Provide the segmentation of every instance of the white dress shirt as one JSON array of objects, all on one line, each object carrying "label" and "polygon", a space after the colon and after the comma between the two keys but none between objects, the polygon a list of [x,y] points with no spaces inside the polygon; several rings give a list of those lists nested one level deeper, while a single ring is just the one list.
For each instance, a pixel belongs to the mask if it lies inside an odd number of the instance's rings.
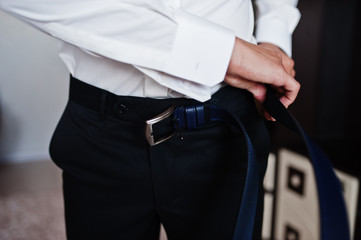
[{"label": "white dress shirt", "polygon": [[253,43],[262,42],[269,42],[277,45],[291,56],[291,35],[299,20],[300,14],[296,7],[298,0],[256,0],[257,10],[255,19],[251,0],[0,0],[0,7],[7,12],[28,23],[59,40],[59,55],[73,76],[90,84],[119,95],[160,98],[178,97],[185,96],[205,102],[222,86],[233,48],[235,36]]}]

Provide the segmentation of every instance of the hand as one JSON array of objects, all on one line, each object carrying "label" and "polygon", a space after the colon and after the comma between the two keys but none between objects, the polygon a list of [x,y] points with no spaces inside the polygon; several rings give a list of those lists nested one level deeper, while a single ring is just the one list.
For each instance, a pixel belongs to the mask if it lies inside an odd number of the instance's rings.
[{"label": "hand", "polygon": [[296,73],[294,67],[295,63],[293,59],[289,57],[286,53],[277,46],[273,44],[265,42],[262,42],[258,44],[258,45],[267,49],[272,50],[279,53],[281,55],[282,61],[283,66],[288,74],[294,78]]},{"label": "hand", "polygon": [[[283,66],[287,73],[294,78],[296,73],[294,67],[295,63],[293,59],[288,56],[284,51],[277,46],[273,44],[265,42],[262,42],[258,44],[258,45],[267,49],[272,50],[279,53],[281,55],[282,61]],[[266,120],[276,121],[275,120],[264,108],[263,105],[256,101],[256,105],[259,112],[262,116],[262,113]]]},{"label": "hand", "polygon": [[270,84],[277,92],[279,96],[279,99],[286,108],[292,103],[293,103],[300,89],[300,85],[294,78],[295,73],[293,68],[294,64],[293,60],[286,55],[282,50],[275,46],[267,43],[259,45],[255,45],[238,38],[236,38],[235,44],[224,82],[232,86],[248,90],[252,93],[256,101],[261,103],[265,100],[266,92],[265,84]]}]

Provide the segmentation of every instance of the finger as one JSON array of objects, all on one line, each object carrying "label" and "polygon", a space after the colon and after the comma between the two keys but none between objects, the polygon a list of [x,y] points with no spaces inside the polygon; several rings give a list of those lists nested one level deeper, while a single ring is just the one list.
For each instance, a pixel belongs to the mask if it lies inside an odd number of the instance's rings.
[{"label": "finger", "polygon": [[297,96],[300,89],[300,85],[296,80],[292,78],[293,79],[288,80],[283,87],[284,91],[282,96],[279,99],[283,105],[284,105],[287,109],[289,105],[293,103]]},{"label": "finger", "polygon": [[290,75],[284,70],[280,70],[273,73],[275,74],[268,76],[271,80],[269,85],[273,86],[276,90],[282,103],[287,107],[292,103],[293,103],[297,96],[300,88],[300,84]]},{"label": "finger", "polygon": [[287,74],[288,74],[292,77],[293,77],[296,75],[294,74],[295,72],[293,68],[290,68],[286,70]]},{"label": "finger", "polygon": [[295,62],[294,61],[293,59],[289,57],[286,54],[282,54],[282,63],[285,70],[288,74],[294,77],[293,75]]},{"label": "finger", "polygon": [[293,69],[291,73],[291,76],[294,78],[296,75],[296,71]]},{"label": "finger", "polygon": [[269,121],[276,121],[276,119],[271,116],[266,110],[264,113],[264,118]]},{"label": "finger", "polygon": [[261,108],[260,109],[262,110],[262,114],[265,119],[269,121],[274,121],[272,122],[276,121],[276,119],[272,117],[272,115],[268,113],[265,109],[263,104],[261,104]]},{"label": "finger", "polygon": [[258,113],[265,119],[269,121],[276,121],[265,109],[263,104],[256,100],[255,99],[255,103]]},{"label": "finger", "polygon": [[252,93],[252,94],[256,100],[262,103],[264,102],[266,95],[266,88],[263,84],[245,79],[240,77],[236,77],[236,76],[230,74],[226,74],[225,81],[228,84],[234,87],[244,89]]}]

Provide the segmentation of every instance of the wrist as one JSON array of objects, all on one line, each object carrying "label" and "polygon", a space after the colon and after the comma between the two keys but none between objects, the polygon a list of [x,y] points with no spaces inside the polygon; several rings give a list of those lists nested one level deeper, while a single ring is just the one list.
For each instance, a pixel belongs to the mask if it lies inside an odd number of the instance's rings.
[{"label": "wrist", "polygon": [[242,50],[245,43],[245,41],[237,37],[236,37],[230,60],[228,67],[227,72],[231,74],[237,72],[241,65],[242,55]]},{"label": "wrist", "polygon": [[268,42],[259,42],[258,45],[266,48],[270,50],[279,51],[283,52],[282,53],[286,54],[286,53],[282,48],[275,44]]}]

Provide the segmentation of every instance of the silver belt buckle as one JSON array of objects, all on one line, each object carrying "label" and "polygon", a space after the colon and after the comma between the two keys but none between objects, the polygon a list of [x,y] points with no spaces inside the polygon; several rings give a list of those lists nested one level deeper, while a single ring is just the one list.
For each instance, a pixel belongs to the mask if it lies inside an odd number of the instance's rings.
[{"label": "silver belt buckle", "polygon": [[155,141],[153,133],[153,125],[169,117],[173,114],[175,107],[174,105],[172,106],[162,113],[158,115],[153,118],[146,121],[146,125],[145,136],[150,146],[153,146],[161,143],[171,138],[175,133],[175,131],[169,135],[161,138],[159,140]]}]

